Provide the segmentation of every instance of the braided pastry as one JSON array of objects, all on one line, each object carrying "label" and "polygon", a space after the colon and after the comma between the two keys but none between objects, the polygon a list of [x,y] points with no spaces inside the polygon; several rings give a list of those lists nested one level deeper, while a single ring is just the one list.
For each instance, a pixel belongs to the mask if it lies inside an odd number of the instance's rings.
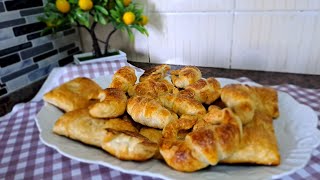
[{"label": "braided pastry", "polygon": [[[192,172],[206,167],[210,165],[216,165],[221,160],[228,157],[234,153],[239,146],[240,143],[241,131],[242,126],[229,109],[219,110],[215,108],[209,108],[209,112],[204,116],[204,120],[199,120],[194,116],[181,116],[180,119],[170,122],[163,130],[163,137],[160,142],[160,152],[167,164],[171,167],[179,171]],[[188,129],[192,129],[192,132],[188,133],[184,139],[179,139],[177,138],[179,130],[185,130]],[[212,115],[217,113],[219,115]]]},{"label": "braided pastry", "polygon": [[100,95],[101,101],[94,104],[89,107],[89,111],[90,113],[93,117],[102,118],[112,118],[121,116],[125,112],[127,101],[127,97],[125,93],[120,89],[116,88],[107,88]]},{"label": "braided pastry", "polygon": [[144,96],[134,96],[129,99],[127,105],[127,111],[134,121],[150,127],[162,129],[171,121],[175,119],[177,119],[177,114],[173,113],[164,107],[157,101],[152,98]]},{"label": "braided pastry", "polygon": [[162,105],[171,110],[179,115],[185,114],[192,115],[203,115],[206,113],[206,109],[205,108],[201,103],[194,99],[183,96],[176,95],[172,94],[164,94],[160,96],[159,99],[162,104]]},{"label": "braided pastry", "polygon": [[163,65],[159,65],[152,68],[148,69],[140,76],[139,80],[140,82],[144,81],[148,79],[159,80],[163,79],[166,76],[167,72],[172,68],[168,65],[164,64]]},{"label": "braided pastry", "polygon": [[220,84],[215,78],[211,77],[207,79],[200,79],[194,83],[186,87],[185,90],[180,91],[179,94],[185,96],[196,99],[197,100],[202,103],[209,105],[219,98],[221,89]]},{"label": "braided pastry", "polygon": [[178,91],[172,84],[167,81],[168,80],[163,79],[156,81],[152,79],[147,79],[143,81],[136,84],[131,88],[128,91],[129,96],[131,97],[136,95],[145,96],[149,96],[155,98],[156,98],[160,95],[166,93],[177,93]]},{"label": "braided pastry", "polygon": [[130,87],[134,85],[137,79],[134,68],[133,68],[129,66],[124,66],[116,71],[112,78],[112,82],[110,83],[109,88],[118,88],[125,92],[127,92],[127,91]]},{"label": "braided pastry", "polygon": [[171,78],[172,82],[176,87],[180,88],[184,88],[189,85],[197,81],[201,78],[202,75],[200,70],[197,67],[193,66],[187,66],[177,70],[173,70],[169,73],[171,73]]}]

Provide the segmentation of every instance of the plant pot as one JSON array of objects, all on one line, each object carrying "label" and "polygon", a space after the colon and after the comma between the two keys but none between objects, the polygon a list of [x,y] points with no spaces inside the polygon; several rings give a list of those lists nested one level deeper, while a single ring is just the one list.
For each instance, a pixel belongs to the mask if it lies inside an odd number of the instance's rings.
[{"label": "plant pot", "polygon": [[127,61],[126,53],[123,53],[125,52],[119,50],[118,52],[119,52],[118,54],[114,55],[107,56],[98,58],[92,57],[93,55],[93,53],[91,52],[79,54],[73,55],[75,64],[82,64],[98,62],[113,61],[118,60]]}]

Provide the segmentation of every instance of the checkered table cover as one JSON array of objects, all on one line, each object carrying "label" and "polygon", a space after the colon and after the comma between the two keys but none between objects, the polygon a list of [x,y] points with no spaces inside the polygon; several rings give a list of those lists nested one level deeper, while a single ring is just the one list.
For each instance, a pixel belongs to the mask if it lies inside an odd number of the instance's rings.
[{"label": "checkered table cover", "polygon": [[[155,179],[151,177],[142,176],[124,173],[110,168],[95,164],[90,164],[77,161],[63,156],[53,149],[44,145],[39,138],[39,133],[35,121],[35,116],[40,110],[44,103],[40,98],[44,94],[38,94],[38,96],[28,103],[18,104],[14,107],[13,111],[0,119],[0,179],[136,179]],[[55,69],[55,77],[50,76],[47,78],[53,80],[50,83],[51,88],[79,76],[94,78],[105,75],[112,74],[121,67],[129,64],[124,61],[109,62],[80,65],[74,65],[61,68]],[[310,106],[317,114],[320,118],[320,89],[307,89],[288,84],[277,85],[272,87],[280,91],[286,92],[296,99],[300,103]],[[311,158],[306,166],[289,175],[282,178],[287,180],[292,179],[320,179],[320,146],[313,151]],[[251,80],[247,78],[239,78],[238,81],[243,82],[250,82]],[[136,67],[137,71],[142,70]]]}]

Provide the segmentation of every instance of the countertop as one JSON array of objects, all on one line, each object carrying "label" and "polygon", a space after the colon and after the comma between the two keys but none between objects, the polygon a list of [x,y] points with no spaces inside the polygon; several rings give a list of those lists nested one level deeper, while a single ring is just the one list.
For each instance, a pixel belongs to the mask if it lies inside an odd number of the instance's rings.
[{"label": "countertop", "polygon": [[[291,84],[299,86],[305,88],[320,89],[320,75],[310,75],[296,74],[286,73],[270,72],[258,71],[238,70],[217,68],[207,67],[199,67],[202,73],[203,77],[222,77],[229,78],[233,79],[241,77],[246,77],[260,84],[265,85],[270,85]],[[41,87],[45,79],[42,79],[28,86],[6,96],[0,98],[0,117],[11,111],[14,105],[18,103],[30,101],[35,95]],[[140,68],[145,70],[152,67],[156,66],[158,64],[136,62],[128,61],[133,65]],[[184,66],[180,65],[171,65],[171,69],[178,69]]]}]

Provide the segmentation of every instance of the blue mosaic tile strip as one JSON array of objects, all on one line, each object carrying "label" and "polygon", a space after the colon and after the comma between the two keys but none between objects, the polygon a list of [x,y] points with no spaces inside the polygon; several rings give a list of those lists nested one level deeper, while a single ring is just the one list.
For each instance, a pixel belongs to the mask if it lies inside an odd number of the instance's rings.
[{"label": "blue mosaic tile strip", "polygon": [[21,26],[15,27],[14,26],[13,31],[15,36],[19,36],[23,35],[37,31],[42,30],[46,27],[46,24],[42,22],[38,22],[34,23]]},{"label": "blue mosaic tile strip", "polygon": [[6,67],[0,69],[0,77],[1,77],[14,72],[20,69],[22,69],[33,64],[33,63],[32,59],[26,59],[28,60],[24,60],[13,64]]},{"label": "blue mosaic tile strip", "polygon": [[59,52],[63,52],[74,47],[75,47],[75,43],[70,43],[72,44],[68,44],[59,48]]},{"label": "blue mosaic tile strip", "polygon": [[60,66],[64,66],[71,63],[71,61],[72,63],[74,59],[73,56],[69,56],[67,57],[66,57],[58,61],[59,65]]},{"label": "blue mosaic tile strip", "polygon": [[54,50],[50,51],[46,53],[40,55],[33,58],[34,62],[37,62],[45,59],[52,56],[57,54],[59,52],[57,50]]},{"label": "blue mosaic tile strip", "polygon": [[25,10],[20,11],[20,15],[23,16],[27,16],[37,14],[43,13],[44,9],[42,6],[41,8],[37,8]]},{"label": "blue mosaic tile strip", "polygon": [[24,43],[19,45],[14,46],[4,49],[0,50],[0,57],[3,56],[19,51],[20,51],[27,48],[32,47],[32,43],[30,42],[26,42],[28,43]]},{"label": "blue mosaic tile strip", "polygon": [[72,49],[71,49],[67,51],[68,55],[72,55],[80,51],[79,47],[77,47]]},{"label": "blue mosaic tile strip", "polygon": [[22,59],[26,59],[37,55],[53,49],[53,45],[52,42],[50,42],[39,46],[28,49],[21,52],[21,57]]},{"label": "blue mosaic tile strip", "polygon": [[7,21],[0,22],[0,29],[1,29],[14,26],[24,24],[26,23],[26,20],[23,18],[18,18],[20,19],[16,19]]},{"label": "blue mosaic tile strip", "polygon": [[8,93],[6,92],[8,92],[6,88],[2,88],[1,90],[0,88],[0,96],[2,96],[6,94]]},{"label": "blue mosaic tile strip", "polygon": [[58,63],[53,63],[45,67],[41,68],[38,69],[34,71],[29,74],[28,73],[28,77],[31,83],[32,82],[33,82],[45,77],[51,72],[53,68],[58,67]]},{"label": "blue mosaic tile strip", "polygon": [[5,11],[4,6],[2,2],[0,2],[0,13]]},{"label": "blue mosaic tile strip", "polygon": [[36,7],[43,6],[43,4],[42,0],[15,0],[11,1],[5,1],[5,4],[7,11],[10,11],[22,9]]},{"label": "blue mosaic tile strip", "polygon": [[38,68],[38,64],[34,64],[30,66],[23,69],[17,71],[13,73],[6,75],[1,78],[1,81],[4,82],[2,83],[7,82],[20,76],[28,73]]},{"label": "blue mosaic tile strip", "polygon": [[0,58],[0,67],[5,67],[18,62],[21,60],[19,55],[17,54],[19,53],[16,53],[14,54]]}]

